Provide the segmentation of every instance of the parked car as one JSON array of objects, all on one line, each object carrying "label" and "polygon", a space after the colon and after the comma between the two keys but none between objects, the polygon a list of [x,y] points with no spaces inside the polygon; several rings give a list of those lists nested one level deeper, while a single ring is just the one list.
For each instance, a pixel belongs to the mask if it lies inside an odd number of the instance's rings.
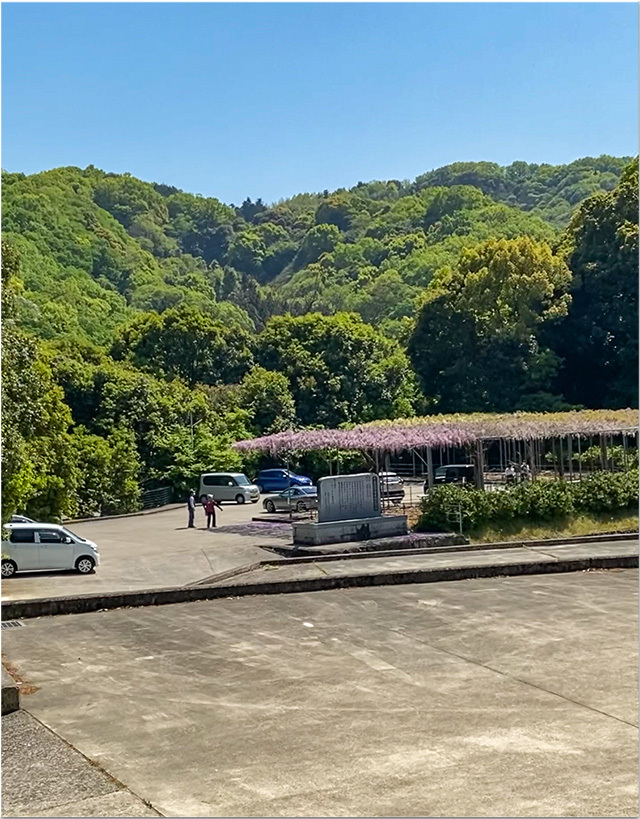
[{"label": "parked car", "polygon": [[318,508],[318,504],[317,487],[291,487],[272,497],[266,498],[263,502],[264,509],[269,512],[284,511],[294,510],[300,512]]},{"label": "parked car", "polygon": [[89,574],[99,563],[99,552],[96,544],[75,534],[63,526],[55,524],[28,522],[30,523],[8,523],[3,526],[8,535],[8,540],[2,542],[1,576],[7,578],[20,571],[57,570],[73,569],[83,574]]},{"label": "parked car", "polygon": [[211,494],[216,501],[234,501],[239,504],[243,504],[248,501],[254,503],[259,500],[259,490],[257,486],[251,483],[244,473],[209,473],[201,475],[200,480],[199,498],[202,504],[206,499],[207,495]]},{"label": "parked car", "polygon": [[403,482],[398,474],[391,472],[381,472],[379,475],[382,498],[390,499],[394,504],[398,504],[403,500],[405,493]]},{"label": "parked car", "polygon": [[[449,464],[437,468],[434,475],[434,485],[439,485],[452,483],[457,484],[464,484],[475,485],[475,468],[473,464]],[[428,492],[429,486],[428,481],[426,481],[424,487],[424,492]]]},{"label": "parked car", "polygon": [[279,492],[293,486],[311,486],[313,482],[310,478],[296,474],[286,469],[277,468],[259,471],[254,483],[258,486],[260,493]]}]

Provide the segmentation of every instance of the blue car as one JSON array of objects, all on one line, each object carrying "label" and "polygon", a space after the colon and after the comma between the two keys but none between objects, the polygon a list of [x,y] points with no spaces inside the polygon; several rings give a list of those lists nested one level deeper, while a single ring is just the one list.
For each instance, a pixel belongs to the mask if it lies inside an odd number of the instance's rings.
[{"label": "blue car", "polygon": [[256,477],[254,482],[258,487],[261,493],[281,492],[291,486],[312,486],[312,481],[310,478],[293,473],[286,469],[278,468],[274,469],[261,470]]}]

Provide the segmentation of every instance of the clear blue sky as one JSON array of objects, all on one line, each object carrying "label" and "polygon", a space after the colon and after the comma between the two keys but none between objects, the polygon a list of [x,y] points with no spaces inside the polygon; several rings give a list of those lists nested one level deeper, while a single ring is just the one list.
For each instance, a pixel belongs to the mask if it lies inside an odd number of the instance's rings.
[{"label": "clear blue sky", "polygon": [[372,179],[409,178],[452,161],[477,160],[563,163],[585,155],[632,155],[638,151],[638,7],[636,3],[442,4],[160,4],[4,3],[2,9],[2,167],[29,173],[61,165],[95,165],[109,171],[125,172],[238,204],[247,195],[271,201],[299,192],[330,189]]}]

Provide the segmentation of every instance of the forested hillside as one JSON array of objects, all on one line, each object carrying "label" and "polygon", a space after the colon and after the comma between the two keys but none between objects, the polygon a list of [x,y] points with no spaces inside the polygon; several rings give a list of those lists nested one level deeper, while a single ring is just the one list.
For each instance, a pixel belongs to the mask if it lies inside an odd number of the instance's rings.
[{"label": "forested hillside", "polygon": [[605,156],[560,166],[461,162],[419,176],[416,180],[361,183],[352,188],[301,194],[271,205],[247,199],[237,207],[161,185],[90,168],[61,168],[33,175],[3,173],[3,516],[17,509],[50,515],[135,508],[142,488],[169,482],[182,489],[204,468],[243,466],[230,444],[239,437],[291,427],[347,424],[420,412],[637,406],[637,162]]}]

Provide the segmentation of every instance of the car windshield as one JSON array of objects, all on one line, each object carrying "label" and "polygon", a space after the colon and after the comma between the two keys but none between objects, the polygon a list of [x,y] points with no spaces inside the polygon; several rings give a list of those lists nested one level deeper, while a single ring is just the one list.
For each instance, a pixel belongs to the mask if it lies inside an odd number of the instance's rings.
[{"label": "car windshield", "polygon": [[63,532],[67,535],[68,535],[79,541],[83,542],[87,541],[83,538],[77,535],[66,528],[63,528]]},{"label": "car windshield", "polygon": [[446,475],[446,467],[440,467],[436,469],[436,476],[442,476]]},{"label": "car windshield", "polygon": [[250,483],[247,477],[243,474],[239,475],[234,475],[235,480],[238,485],[250,485]]}]

